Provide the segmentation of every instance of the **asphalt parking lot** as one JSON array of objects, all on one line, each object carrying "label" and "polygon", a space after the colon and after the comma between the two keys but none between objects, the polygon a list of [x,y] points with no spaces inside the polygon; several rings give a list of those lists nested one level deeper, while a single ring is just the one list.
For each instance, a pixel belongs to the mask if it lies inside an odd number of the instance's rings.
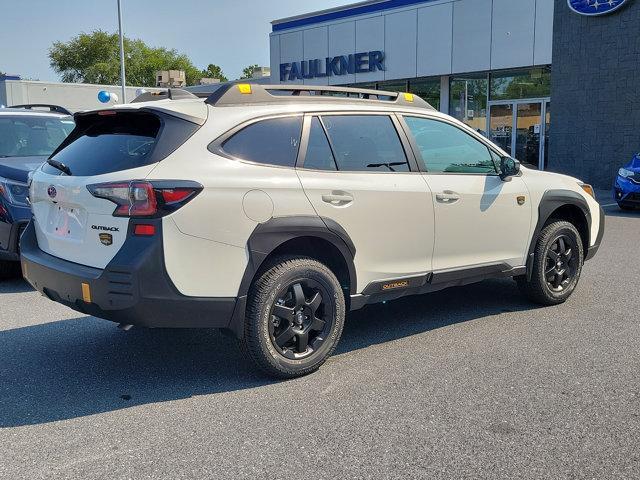
[{"label": "asphalt parking lot", "polygon": [[640,478],[640,212],[626,215],[608,207],[607,230],[599,255],[585,266],[581,284],[568,303],[554,308],[537,308],[523,300],[510,280],[493,281],[366,308],[349,316],[340,348],[320,371],[306,378],[277,383],[256,375],[230,339],[214,331],[133,330],[124,333],[108,322],[77,314],[38,295],[22,281],[0,282],[0,478],[303,478]]}]

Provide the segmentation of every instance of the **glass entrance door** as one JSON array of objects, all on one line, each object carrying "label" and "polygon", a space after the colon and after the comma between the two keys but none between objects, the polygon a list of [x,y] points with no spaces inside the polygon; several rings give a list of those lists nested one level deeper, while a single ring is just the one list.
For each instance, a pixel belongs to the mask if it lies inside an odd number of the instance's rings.
[{"label": "glass entrance door", "polygon": [[512,156],[527,166],[542,169],[546,168],[548,153],[548,137],[550,122],[550,101],[545,99],[531,101],[527,100],[494,102],[489,104],[488,133],[491,140]]},{"label": "glass entrance door", "polygon": [[513,104],[498,104],[494,105],[491,105],[489,118],[490,123],[488,131],[489,133],[489,138],[497,145],[508,153],[509,155],[513,155],[512,150],[513,108]]},{"label": "glass entrance door", "polygon": [[540,143],[542,127],[542,103],[518,103],[516,111],[515,146],[514,157],[527,165],[532,165],[538,168],[540,161]]}]

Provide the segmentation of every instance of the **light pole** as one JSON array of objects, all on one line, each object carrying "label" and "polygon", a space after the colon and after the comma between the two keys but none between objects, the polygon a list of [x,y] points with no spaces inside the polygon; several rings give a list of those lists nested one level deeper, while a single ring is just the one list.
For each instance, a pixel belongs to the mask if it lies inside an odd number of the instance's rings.
[{"label": "light pole", "polygon": [[125,87],[126,83],[125,74],[124,48],[123,34],[122,21],[122,17],[121,0],[117,0],[118,12],[119,37],[120,57],[120,71],[121,75],[122,95],[122,104],[126,103],[126,94]]}]

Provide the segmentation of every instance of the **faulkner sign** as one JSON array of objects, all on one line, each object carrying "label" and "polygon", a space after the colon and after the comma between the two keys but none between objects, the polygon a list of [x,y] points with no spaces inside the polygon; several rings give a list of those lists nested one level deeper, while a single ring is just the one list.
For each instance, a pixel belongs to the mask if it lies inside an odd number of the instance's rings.
[{"label": "faulkner sign", "polygon": [[380,51],[371,51],[327,58],[323,59],[303,60],[298,62],[284,63],[280,64],[280,82],[336,76],[340,76],[349,74],[374,72],[377,70],[384,71],[384,52]]}]

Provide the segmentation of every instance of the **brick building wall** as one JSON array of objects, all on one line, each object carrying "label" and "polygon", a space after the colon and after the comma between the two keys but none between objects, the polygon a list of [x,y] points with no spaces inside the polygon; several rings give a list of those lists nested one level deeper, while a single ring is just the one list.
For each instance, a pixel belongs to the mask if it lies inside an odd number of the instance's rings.
[{"label": "brick building wall", "polygon": [[553,42],[551,132],[549,146],[549,170],[570,174],[601,188],[610,188],[616,172],[621,165],[628,162],[634,153],[640,152],[640,0],[633,0],[619,10],[609,15],[594,17],[581,16],[570,10],[565,0],[556,0]]}]

